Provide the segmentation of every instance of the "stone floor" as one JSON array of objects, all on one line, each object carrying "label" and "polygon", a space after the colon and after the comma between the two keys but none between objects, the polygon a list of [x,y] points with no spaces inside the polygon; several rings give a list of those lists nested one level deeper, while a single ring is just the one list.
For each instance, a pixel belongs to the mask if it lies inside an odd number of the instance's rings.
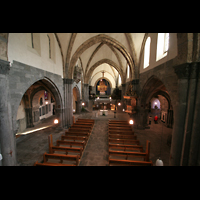
[{"label": "stone floor", "polygon": [[[16,152],[17,156],[17,160],[18,166],[33,166],[36,161],[41,162],[42,162],[43,158],[43,154],[46,152],[49,152],[48,141],[48,135],[52,134],[53,136],[53,143],[55,146],[56,140],[60,139],[60,137],[63,133],[63,130],[59,130],[56,126],[52,126],[49,128],[37,131],[27,134],[26,135],[27,131],[34,131],[34,129],[39,129],[43,127],[46,127],[52,124],[53,124],[54,116],[42,121],[42,123],[32,128],[29,128],[25,130],[21,135],[16,138],[16,147],[17,151]],[[24,135],[22,134],[25,133]]]},{"label": "stone floor", "polygon": [[[74,114],[76,120],[78,118],[95,119],[95,124],[80,162],[79,166],[108,166],[108,119],[114,119],[114,115],[113,111],[109,111],[108,116],[101,116],[95,117],[95,111],[89,113],[83,113],[78,115]],[[43,153],[48,151],[48,135],[51,134],[53,135],[53,144],[55,145],[56,140],[64,133],[64,130],[58,130],[54,127],[49,128],[25,135],[19,137],[16,142],[17,150],[17,157],[18,165],[23,166],[32,166],[35,161],[42,162],[43,158]],[[155,166],[156,158],[157,160],[160,156],[163,161],[165,166],[169,166],[169,160],[170,148],[167,144],[167,140],[173,129],[166,128],[160,121],[157,125],[153,123],[149,125],[150,129],[140,130],[135,129],[135,133],[140,141],[141,145],[143,145],[145,151],[146,140],[150,140],[151,144],[150,149],[150,158]],[[117,117],[116,120],[127,120],[130,118],[128,114],[124,113],[117,113]],[[162,137],[162,144],[161,141],[161,135]],[[161,156],[160,153],[160,147],[161,149]]]},{"label": "stone floor", "polygon": [[[91,118],[96,120],[95,121],[95,125],[94,126],[87,145],[83,155],[80,163],[79,166],[108,166],[108,120],[110,119],[114,119],[114,115],[113,111],[109,111],[107,116],[101,116],[95,117],[95,112],[97,111],[93,111]],[[116,120],[124,120],[129,119],[129,115],[128,115],[124,113],[118,113],[116,116]]]}]

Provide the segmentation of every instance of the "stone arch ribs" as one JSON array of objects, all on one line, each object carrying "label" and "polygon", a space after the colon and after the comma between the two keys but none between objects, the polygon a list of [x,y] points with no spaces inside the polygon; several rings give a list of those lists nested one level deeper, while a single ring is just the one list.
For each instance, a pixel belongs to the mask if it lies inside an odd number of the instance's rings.
[{"label": "stone arch ribs", "polygon": [[172,107],[172,105],[170,97],[166,88],[164,84],[160,79],[153,75],[148,79],[143,87],[142,91],[141,92],[141,105],[145,106],[147,102],[149,102],[153,95],[158,94],[163,95],[168,101],[170,107]]},{"label": "stone arch ribs", "polygon": [[[91,62],[95,55],[101,48],[105,43],[102,42],[94,51],[90,57],[86,67],[85,73],[86,75],[89,70],[89,67]],[[123,66],[120,58],[115,49],[115,47],[114,49],[111,45],[107,45],[115,55],[119,63],[119,68],[121,68],[123,72],[123,67]],[[122,79],[124,80],[123,77]],[[122,78],[122,75],[121,76]]]},{"label": "stone arch ribs", "polygon": [[[64,77],[64,78],[68,78],[68,74],[69,66],[70,61],[71,53],[74,43],[77,33],[72,33],[70,40],[70,41],[67,52],[66,61],[66,62],[63,73]],[[72,72],[73,74],[73,69]],[[71,77],[72,79],[72,76]]]},{"label": "stone arch ribs", "polygon": [[85,77],[85,83],[88,84],[89,82],[90,76],[91,78],[92,73],[94,70],[96,68],[100,65],[104,63],[106,63],[114,67],[119,73],[122,78],[123,76],[122,77],[123,73],[123,72],[121,68],[119,68],[119,67],[116,63],[111,60],[107,59],[103,59],[99,61],[94,64],[89,70]]},{"label": "stone arch ribs", "polygon": [[[119,50],[122,54],[126,60],[129,65],[131,69],[133,79],[134,78],[136,78],[135,73],[135,68],[134,61],[132,57],[125,47],[120,43],[116,40],[112,38],[109,36],[102,34],[100,34],[89,39],[82,44],[81,44],[72,57],[70,62],[68,70],[65,69],[65,76],[69,78],[70,79],[72,78],[73,70],[74,67],[77,61],[77,60],[84,51],[93,45],[97,43],[101,43],[102,42],[106,44],[110,45],[115,48]],[[69,47],[70,49],[71,41],[70,43]],[[66,59],[66,65],[68,60],[67,61]],[[66,67],[68,67],[67,65]]]}]

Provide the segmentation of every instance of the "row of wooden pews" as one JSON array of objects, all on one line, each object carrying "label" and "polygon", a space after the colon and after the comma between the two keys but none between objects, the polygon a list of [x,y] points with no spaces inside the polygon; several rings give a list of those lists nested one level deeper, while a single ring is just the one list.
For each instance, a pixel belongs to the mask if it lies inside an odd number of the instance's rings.
[{"label": "row of wooden pews", "polygon": [[79,162],[84,150],[94,125],[94,120],[90,119],[79,119],[67,130],[69,131],[65,131],[65,134],[61,136],[61,140],[57,140],[55,147],[53,144],[53,138],[51,133],[48,137],[49,147],[49,153],[44,152],[43,159],[43,163],[38,163],[38,161],[35,162],[34,166],[78,166]]},{"label": "row of wooden pews", "polygon": [[132,126],[127,122],[129,121],[117,120],[109,120],[108,134],[109,140],[109,165],[112,166],[118,165],[127,166],[153,166],[153,162],[149,160],[150,148],[150,141],[146,140],[146,149],[144,153],[143,151],[143,146],[141,146],[139,140],[137,140],[137,136],[134,135],[134,131],[132,130]]}]

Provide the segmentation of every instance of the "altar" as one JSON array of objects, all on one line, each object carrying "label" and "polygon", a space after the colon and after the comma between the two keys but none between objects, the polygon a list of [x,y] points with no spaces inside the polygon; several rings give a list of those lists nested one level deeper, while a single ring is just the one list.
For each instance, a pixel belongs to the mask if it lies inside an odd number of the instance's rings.
[{"label": "altar", "polygon": [[103,114],[104,113],[106,117],[108,114],[108,110],[100,110],[99,113],[101,117]]},{"label": "altar", "polygon": [[104,113],[106,117],[108,114],[108,110],[100,110],[95,112],[93,113],[95,113],[95,117],[102,116],[103,116]]},{"label": "altar", "polygon": [[105,91],[103,92],[100,91],[100,96],[101,96],[105,95]]}]

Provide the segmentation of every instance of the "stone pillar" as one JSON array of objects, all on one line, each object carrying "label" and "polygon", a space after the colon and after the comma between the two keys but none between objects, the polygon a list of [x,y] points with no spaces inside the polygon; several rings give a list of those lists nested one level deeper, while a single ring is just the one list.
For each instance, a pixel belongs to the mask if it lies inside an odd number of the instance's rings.
[{"label": "stone pillar", "polygon": [[168,128],[172,128],[173,122],[173,109],[168,109],[167,116],[167,126]]},{"label": "stone pillar", "polygon": [[[187,105],[187,109],[185,123],[184,137],[182,150],[181,163],[182,166],[187,166],[188,164],[190,148],[191,137],[192,131],[193,121],[195,104],[196,90],[197,74],[198,64],[196,63],[191,63],[190,66],[190,73],[189,77],[190,77],[189,81],[188,92],[187,99],[188,97]],[[197,149],[194,150],[197,151]]]},{"label": "stone pillar", "polygon": [[12,129],[12,120],[11,107],[9,103],[9,92],[8,75],[10,68],[9,62],[1,60],[0,61],[0,139],[1,153],[3,157],[2,164],[4,166],[11,166],[16,165],[16,157],[15,144],[15,140],[14,135]]},{"label": "stone pillar", "polygon": [[73,101],[73,92],[72,85],[74,80],[72,79],[63,79],[64,87],[64,101],[65,99],[64,108],[64,120],[65,126],[69,127],[70,126],[72,125],[73,121],[73,111],[72,107]]},{"label": "stone pillar", "polygon": [[125,96],[126,88],[126,84],[122,84],[122,89],[121,96],[121,100],[122,106],[121,104],[122,109],[125,109],[126,111],[125,105],[125,101],[123,96]]},{"label": "stone pillar", "polygon": [[82,104],[82,100],[78,100],[76,106],[76,113],[79,114],[81,113]]},{"label": "stone pillar", "polygon": [[33,122],[32,111],[32,107],[30,108],[25,108],[26,118],[27,128],[29,128],[34,127]]},{"label": "stone pillar", "polygon": [[89,84],[84,84],[84,91],[83,95],[84,93],[84,98],[83,98],[85,102],[84,102],[86,107],[88,107],[89,101]]},{"label": "stone pillar", "polygon": [[189,161],[188,165],[191,166],[200,165],[200,136],[199,132],[200,128],[200,67],[197,71],[198,78],[197,80],[196,97],[194,112],[193,124],[191,136],[190,150],[189,155]]},{"label": "stone pillar", "polygon": [[188,87],[189,69],[190,65],[187,63],[174,67],[176,73],[178,78],[178,84],[177,99],[176,103],[173,108],[174,112],[174,122],[172,134],[172,140],[170,156],[169,164],[173,166],[180,166],[181,156],[183,144],[184,134],[184,129],[185,119],[187,108]]},{"label": "stone pillar", "polygon": [[59,121],[59,123],[58,127],[61,128],[65,127],[64,116],[64,110],[60,108],[55,108],[55,113],[56,117]]}]

